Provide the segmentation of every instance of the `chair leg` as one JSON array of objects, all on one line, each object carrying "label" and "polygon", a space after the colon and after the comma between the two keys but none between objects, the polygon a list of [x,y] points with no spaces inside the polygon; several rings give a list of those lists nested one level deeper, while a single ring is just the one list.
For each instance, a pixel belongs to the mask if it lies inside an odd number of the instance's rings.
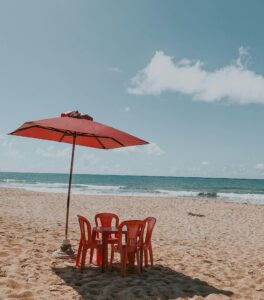
[{"label": "chair leg", "polygon": [[106,254],[106,268],[108,268],[109,261],[108,258],[108,243],[106,246],[107,249]]},{"label": "chair leg", "polygon": [[143,269],[143,249],[141,246],[139,252],[140,250],[140,270],[142,273]]},{"label": "chair leg", "polygon": [[126,272],[127,266],[128,254],[126,250],[124,254],[125,255],[124,262],[124,276],[126,276]]},{"label": "chair leg", "polygon": [[102,263],[102,248],[101,247],[97,247],[96,252],[97,250],[97,265],[101,265]]},{"label": "chair leg", "polygon": [[85,266],[86,255],[87,253],[87,248],[85,247],[83,247],[82,255],[81,262],[81,269],[83,270]]},{"label": "chair leg", "polygon": [[136,257],[135,253],[131,252],[132,253],[127,254],[128,259],[127,260],[128,264],[130,268],[135,266],[135,255]]},{"label": "chair leg", "polygon": [[145,267],[149,266],[148,265],[148,251],[146,248],[144,251],[144,255]]},{"label": "chair leg", "polygon": [[151,244],[149,248],[149,252],[150,258],[151,266],[153,266],[153,255],[152,246]]},{"label": "chair leg", "polygon": [[90,264],[94,263],[93,262],[93,261],[94,247],[91,247],[90,254]]},{"label": "chair leg", "polygon": [[76,267],[80,266],[79,265],[82,248],[82,244],[81,241],[80,241],[77,254],[76,259]]},{"label": "chair leg", "polygon": [[126,250],[124,251],[122,251],[121,256],[121,276],[124,277],[126,276],[126,270],[127,260],[128,258]]},{"label": "chair leg", "polygon": [[114,257],[114,246],[112,243],[111,247],[111,251],[110,260],[109,269],[112,270],[112,266]]},{"label": "chair leg", "polygon": [[120,268],[121,276],[124,277],[123,273],[124,265],[124,254],[123,250],[120,254]]},{"label": "chair leg", "polygon": [[136,250],[136,254],[137,266],[137,272],[140,273],[141,269],[140,259],[139,250]]}]

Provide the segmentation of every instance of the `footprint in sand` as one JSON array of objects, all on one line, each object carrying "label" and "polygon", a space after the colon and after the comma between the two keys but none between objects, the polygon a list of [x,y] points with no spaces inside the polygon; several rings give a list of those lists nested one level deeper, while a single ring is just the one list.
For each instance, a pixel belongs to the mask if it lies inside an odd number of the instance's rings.
[{"label": "footprint in sand", "polygon": [[12,279],[8,279],[6,282],[6,286],[12,289],[20,289],[22,285],[16,281]]},{"label": "footprint in sand", "polygon": [[[4,270],[0,267],[0,277],[6,277],[7,275],[6,276],[6,271]],[[1,299],[0,298],[0,300],[1,300]]]},{"label": "footprint in sand", "polygon": [[24,291],[20,293],[14,293],[8,294],[8,298],[16,298],[14,299],[21,298],[31,298],[33,296],[32,292],[28,291]]},{"label": "footprint in sand", "polygon": [[6,257],[10,255],[6,252],[2,251],[0,251],[0,257]]}]

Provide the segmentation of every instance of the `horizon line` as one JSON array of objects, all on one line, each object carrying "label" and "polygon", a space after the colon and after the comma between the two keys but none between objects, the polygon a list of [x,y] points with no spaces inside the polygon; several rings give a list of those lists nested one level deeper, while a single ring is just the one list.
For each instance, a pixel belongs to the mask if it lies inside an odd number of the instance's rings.
[{"label": "horizon line", "polygon": [[[186,176],[166,175],[141,175],[121,174],[96,174],[90,173],[92,174],[86,173],[73,173],[73,176],[78,175],[98,176],[120,176],[139,177],[155,177],[174,178],[184,178],[203,179],[220,179],[239,180],[264,180],[264,178],[248,178],[228,177],[213,177],[193,176]],[[8,171],[0,171],[0,175],[2,173],[10,173],[29,174],[52,174],[69,175],[69,173],[65,173],[59,172],[56,173],[52,172],[36,172]]]}]

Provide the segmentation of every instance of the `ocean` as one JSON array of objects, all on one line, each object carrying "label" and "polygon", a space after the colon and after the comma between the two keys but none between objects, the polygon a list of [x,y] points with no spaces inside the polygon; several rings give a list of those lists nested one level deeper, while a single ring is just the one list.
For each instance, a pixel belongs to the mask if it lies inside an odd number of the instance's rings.
[{"label": "ocean", "polygon": [[[264,180],[258,179],[240,179],[218,178],[179,177],[147,176],[104,175],[97,175],[73,174],[72,194],[99,195],[139,196],[162,197],[186,197],[216,199],[220,201],[247,203],[264,204]],[[30,173],[22,173],[0,172],[0,187],[15,188],[21,188],[33,191],[47,192],[66,193],[68,185],[68,174]]]}]

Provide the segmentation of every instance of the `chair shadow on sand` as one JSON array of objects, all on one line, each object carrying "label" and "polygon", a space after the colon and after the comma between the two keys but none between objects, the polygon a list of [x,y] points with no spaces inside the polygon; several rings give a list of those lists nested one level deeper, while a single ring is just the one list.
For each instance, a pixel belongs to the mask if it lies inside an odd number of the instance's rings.
[{"label": "chair shadow on sand", "polygon": [[122,279],[119,268],[113,267],[112,272],[101,273],[100,268],[88,267],[82,272],[74,267],[69,266],[62,268],[53,268],[54,273],[64,280],[65,284],[75,289],[81,298],[85,300],[102,299],[144,299],[155,300],[176,299],[182,297],[189,297],[200,296],[205,297],[211,294],[218,294],[230,296],[234,293],[216,288],[207,283],[196,278],[192,278],[162,265],[157,265],[153,267],[144,269],[143,273],[137,274],[135,271],[131,272],[128,271],[127,276]]}]

